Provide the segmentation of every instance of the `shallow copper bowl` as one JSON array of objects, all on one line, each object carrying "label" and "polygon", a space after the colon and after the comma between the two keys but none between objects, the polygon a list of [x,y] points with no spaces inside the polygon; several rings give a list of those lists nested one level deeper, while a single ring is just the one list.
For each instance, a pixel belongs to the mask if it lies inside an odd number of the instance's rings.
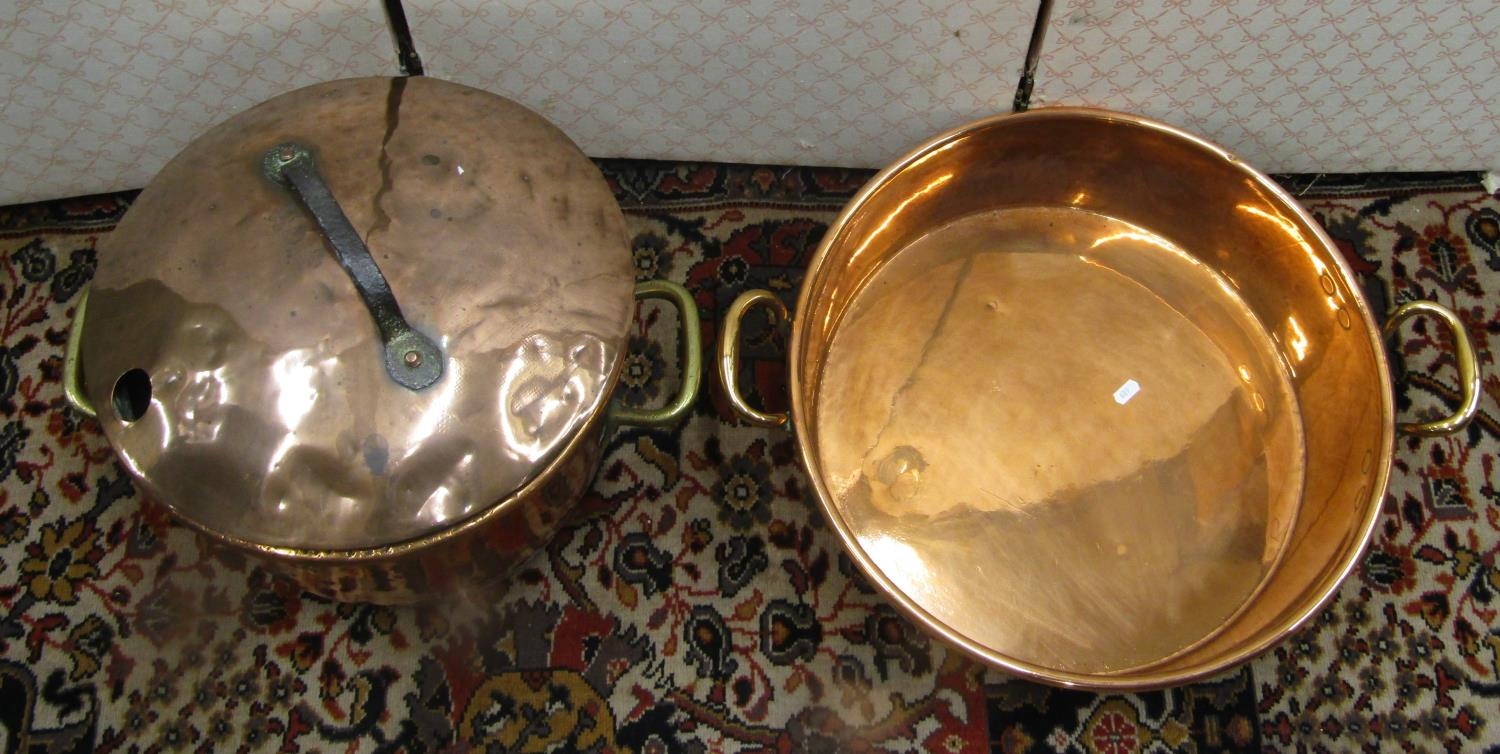
[{"label": "shallow copper bowl", "polygon": [[[734,383],[738,321],[754,305],[786,308],[771,292],[747,291],[731,310],[720,340],[719,373],[732,403],[749,421],[772,426],[793,418],[800,452],[827,518],[862,571],[903,611],[946,642],[1005,672],[1061,686],[1138,689],[1174,685],[1223,671],[1260,653],[1304,624],[1331,596],[1356,564],[1377,520],[1389,473],[1395,431],[1391,380],[1380,327],[1348,265],[1313,219],[1275,183],[1220,148],[1174,128],[1137,117],[1095,109],[1052,108],[978,121],[936,137],[877,175],[832,224],[810,266],[791,318],[791,417],[762,413],[745,404]],[[1091,282],[1033,274],[1042,290],[1005,288],[1017,279],[1003,255],[991,255],[986,293],[970,303],[959,294],[984,264],[880,287],[892,264],[963,219],[998,211],[1017,218],[991,246],[1018,236],[1086,251],[1068,256],[1089,265],[1130,265],[1142,252],[1125,249],[1100,262],[1087,250],[1129,243],[1164,248],[1217,284],[1202,286],[1201,301],[1220,300],[1253,328],[1239,371],[1248,386],[1225,387],[1268,417],[1267,446],[1236,454],[1206,446],[1179,452],[1168,463],[1137,448],[1170,447],[1171,435],[1217,407],[1185,361],[1134,359],[1127,332],[1094,342],[1069,312],[1107,307],[1100,326],[1150,320],[1159,304],[1208,337],[1242,338],[1222,315],[1198,312],[1192,291],[1121,298],[1117,310]],[[1003,362],[936,344],[935,330],[983,326],[983,316],[1032,354],[1085,352],[1084,358]],[[1424,301],[1392,312],[1387,330],[1417,311],[1445,318],[1453,329],[1465,399],[1453,418],[1398,429],[1423,436],[1455,430],[1476,410],[1478,372],[1456,316]],[[1109,474],[1139,500],[1170,467],[1172,484],[1196,490],[1199,499],[1123,504],[1074,493]],[[859,347],[881,358],[861,363],[855,378],[829,387],[842,334],[881,316]],[[827,465],[863,422],[872,456],[880,443],[900,446],[853,471]],[[964,499],[944,508],[920,507],[914,489],[946,482],[951,490],[972,483],[1000,504]],[[885,437],[904,391],[923,380],[931,383],[919,419],[907,421],[900,440]],[[999,473],[998,454],[1036,452],[1036,484]],[[1118,408],[1159,407],[1139,420],[1118,420],[1093,383],[1108,379]],[[1249,485],[1258,507],[1213,509]],[[994,365],[996,394],[976,395],[974,375]],[[900,294],[927,285],[954,291],[946,299]],[[1008,421],[973,420],[997,404]],[[1129,362],[1135,377],[1095,373]],[[1268,360],[1263,371],[1248,369],[1258,347]],[[866,402],[843,397],[883,383]],[[1269,387],[1256,387],[1250,373],[1274,375]],[[1230,418],[1231,435],[1254,421]],[[878,304],[860,309],[860,298],[879,295]]]}]

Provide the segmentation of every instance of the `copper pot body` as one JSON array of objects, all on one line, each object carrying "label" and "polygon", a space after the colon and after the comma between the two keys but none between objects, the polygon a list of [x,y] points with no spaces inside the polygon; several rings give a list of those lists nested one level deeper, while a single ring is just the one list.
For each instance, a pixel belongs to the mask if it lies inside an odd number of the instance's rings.
[{"label": "copper pot body", "polygon": [[[863,573],[926,630],[1001,671],[1056,685],[1108,690],[1173,686],[1223,671],[1260,653],[1308,621],[1355,567],[1381,511],[1395,434],[1391,381],[1381,333],[1352,272],[1324,231],[1279,186],[1223,150],[1175,128],[1124,114],[1084,108],[1051,108],[979,121],[934,138],[876,176],[833,223],[809,267],[792,316],[788,362],[792,416],[801,457],[828,520]],[[782,308],[771,294],[751,292],[736,303],[720,345],[720,378],[743,415],[765,425],[785,420],[744,406],[733,383],[737,318],[757,303]],[[1458,417],[1418,432],[1450,431],[1472,414],[1476,378],[1470,353],[1463,380],[1471,392]]]}]

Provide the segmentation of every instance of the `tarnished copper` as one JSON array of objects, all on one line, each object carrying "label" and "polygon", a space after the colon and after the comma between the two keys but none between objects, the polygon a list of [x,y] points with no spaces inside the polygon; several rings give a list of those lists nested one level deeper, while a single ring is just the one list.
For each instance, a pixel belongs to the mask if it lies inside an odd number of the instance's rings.
[{"label": "tarnished copper", "polygon": [[[105,238],[80,337],[81,382],[113,447],[151,494],[193,525],[225,541],[297,561],[383,559],[426,542],[457,536],[467,522],[504,518],[525,492],[545,486],[576,446],[596,445],[604,408],[623,360],[623,344],[633,309],[633,276],[622,215],[598,169],[560,131],[527,109],[494,94],[429,78],[360,78],[326,83],[283,95],[234,117],[195,140],[152,180],[116,230]],[[411,327],[439,344],[444,361],[441,379],[419,390],[402,388],[388,375],[376,324],[309,213],[288,189],[262,173],[262,157],[282,142],[302,145],[312,151],[319,173],[382,272]],[[558,517],[489,537],[531,538]]]},{"label": "tarnished copper", "polygon": [[[1308,620],[1355,565],[1378,515],[1393,448],[1393,400],[1381,338],[1351,271],[1324,232],[1282,189],[1221,149],[1163,124],[1107,111],[1057,107],[979,121],[931,140],[874,178],[831,226],[809,268],[793,318],[789,371],[798,448],[828,519],[861,570],[926,629],[1001,670],[1053,684],[1136,689],[1177,684],[1223,670],[1260,652]],[[734,345],[726,342],[720,355],[732,375]]]}]

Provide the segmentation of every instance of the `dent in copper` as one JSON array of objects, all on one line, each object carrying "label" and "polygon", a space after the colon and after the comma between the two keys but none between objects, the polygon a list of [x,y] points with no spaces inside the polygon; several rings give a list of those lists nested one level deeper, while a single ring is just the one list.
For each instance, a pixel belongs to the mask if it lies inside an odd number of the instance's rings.
[{"label": "dent in copper", "polygon": [[[528,110],[493,94],[429,78],[366,78],[323,83],[276,98],[230,119],[193,142],[156,176],[103,246],[81,339],[84,390],[97,406],[107,439],[148,492],[201,529],[253,547],[308,554],[359,553],[440,536],[551,473],[563,449],[596,422],[620,367],[633,300],[623,216],[597,169],[561,132]],[[310,146],[329,187],[377,260],[411,324],[439,342],[447,358],[443,380],[418,392],[399,387],[385,374],[378,332],[352,284],[299,202],[260,174],[260,157],[272,146],[289,140]],[[150,376],[150,400],[139,420],[127,422],[111,401],[117,380],[135,368]]]},{"label": "dent in copper", "polygon": [[356,551],[312,551],[267,547],[228,539],[218,532],[200,532],[212,545],[233,547],[253,553],[307,590],[336,600],[396,604],[468,596],[484,605],[491,601],[507,576],[549,542],[557,530],[579,512],[575,502],[584,493],[597,467],[605,421],[586,428],[546,471],[505,501],[455,526],[427,537],[393,546]]},{"label": "dent in copper", "polygon": [[[933,140],[872,180],[829,230],[805,280],[795,318],[790,366],[798,445],[829,519],[861,569],[929,630],[998,668],[1059,685],[1142,688],[1174,684],[1222,670],[1259,652],[1306,620],[1355,564],[1376,518],[1391,458],[1392,410],[1386,361],[1367,308],[1331,242],[1282,190],[1224,152],[1182,132],[1133,117],[1092,110],[1050,109],[978,122]],[[924,269],[901,271],[902,255],[917,255],[932,243]],[[991,228],[960,228],[986,212],[1004,216]]]}]

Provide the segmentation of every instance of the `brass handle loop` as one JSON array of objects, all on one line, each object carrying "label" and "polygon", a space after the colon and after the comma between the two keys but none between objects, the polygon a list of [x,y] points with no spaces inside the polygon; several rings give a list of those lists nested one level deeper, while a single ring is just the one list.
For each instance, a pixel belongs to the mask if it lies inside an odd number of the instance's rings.
[{"label": "brass handle loop", "polygon": [[86,287],[80,294],[75,314],[70,326],[65,355],[62,379],[65,398],[75,410],[91,418],[97,418],[96,409],[83,391],[81,380],[81,359],[80,352],[81,336],[90,291]]},{"label": "brass handle loop", "polygon": [[750,424],[765,427],[777,427],[785,425],[789,418],[786,412],[772,413],[763,412],[749,405],[739,390],[736,380],[739,363],[739,335],[742,321],[747,312],[756,306],[765,306],[771,309],[777,323],[789,321],[789,313],[786,307],[774,293],[763,289],[745,291],[732,303],[726,315],[717,347],[719,378],[732,408],[743,419]]},{"label": "brass handle loop", "polygon": [[1435,437],[1456,433],[1469,423],[1477,413],[1480,390],[1480,378],[1473,343],[1458,316],[1451,309],[1431,301],[1412,301],[1398,307],[1391,312],[1383,329],[1383,334],[1388,337],[1397,331],[1402,323],[1411,317],[1423,314],[1431,315],[1443,321],[1452,332],[1462,397],[1461,405],[1451,416],[1436,421],[1424,423],[1397,423],[1397,430],[1403,434],[1421,437]]},{"label": "brass handle loop", "polygon": [[701,325],[696,305],[686,288],[677,283],[661,280],[652,280],[636,284],[635,295],[637,299],[653,298],[668,301],[678,310],[682,354],[681,383],[678,393],[670,403],[658,409],[641,409],[626,407],[617,401],[610,404],[608,417],[613,424],[662,428],[676,425],[689,413],[699,394],[701,382]]}]

